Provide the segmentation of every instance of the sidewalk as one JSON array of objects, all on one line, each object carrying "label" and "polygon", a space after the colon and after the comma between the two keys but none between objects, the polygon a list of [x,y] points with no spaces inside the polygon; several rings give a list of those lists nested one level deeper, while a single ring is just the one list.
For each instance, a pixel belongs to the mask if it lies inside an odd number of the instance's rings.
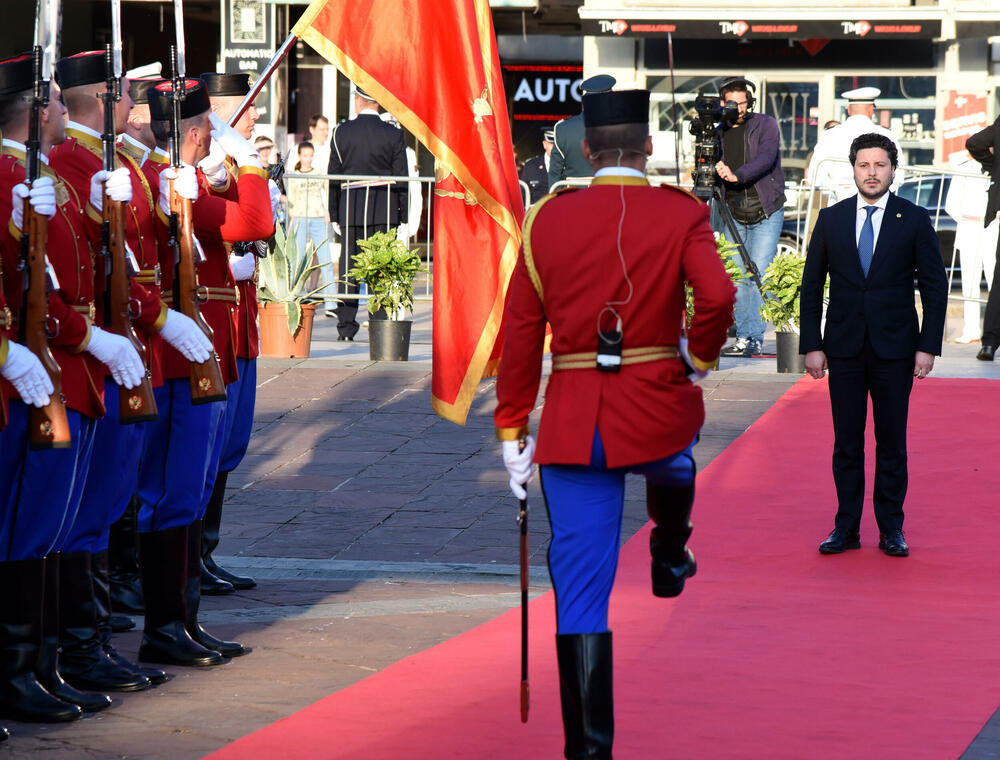
[{"label": "sidewalk", "polygon": [[[206,670],[172,668],[173,680],[148,692],[115,696],[115,706],[76,723],[58,726],[6,723],[15,734],[1,751],[10,757],[95,758],[199,758],[238,737],[269,724],[400,659],[456,635],[519,603],[516,502],[510,495],[492,428],[493,382],[482,382],[465,428],[438,418],[430,408],[430,308],[420,303],[415,321],[410,363],[370,363],[365,329],[354,343],[337,343],[334,319],[318,318],[309,360],[261,360],[254,437],[246,459],[230,478],[218,559],[227,568],[252,574],[260,584],[253,591],[203,599],[201,619],[214,634],[253,646],[252,655]],[[704,381],[707,419],[695,457],[701,468],[751,425],[798,377],[774,373],[774,359],[723,359],[720,370]],[[545,560],[548,531],[537,479],[529,486],[532,593],[548,590]],[[1000,377],[1000,366],[974,360],[978,346],[947,344],[935,374],[962,377]],[[646,522],[643,488],[635,478],[627,489],[623,541]],[[115,645],[132,658],[141,636],[134,632],[117,636]],[[693,547],[697,553],[697,506]],[[517,685],[512,679],[512,706]]]}]

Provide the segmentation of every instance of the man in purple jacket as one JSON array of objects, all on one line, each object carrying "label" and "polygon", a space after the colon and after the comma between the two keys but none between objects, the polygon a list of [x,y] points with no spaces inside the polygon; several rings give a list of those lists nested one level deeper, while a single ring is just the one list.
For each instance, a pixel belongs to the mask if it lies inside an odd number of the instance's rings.
[{"label": "man in purple jacket", "polygon": [[[721,147],[721,159],[716,165],[716,171],[722,182],[726,202],[735,220],[737,230],[762,278],[775,255],[783,223],[785,196],[779,149],[780,137],[778,124],[772,116],[752,112],[755,102],[752,83],[742,77],[733,77],[724,81],[719,89],[722,102],[737,104],[739,117],[733,125],[725,121],[718,129]],[[762,351],[764,324],[760,314],[761,296],[753,280],[749,278],[737,284],[738,294],[734,312],[737,340],[721,352],[728,356],[759,356]]]}]

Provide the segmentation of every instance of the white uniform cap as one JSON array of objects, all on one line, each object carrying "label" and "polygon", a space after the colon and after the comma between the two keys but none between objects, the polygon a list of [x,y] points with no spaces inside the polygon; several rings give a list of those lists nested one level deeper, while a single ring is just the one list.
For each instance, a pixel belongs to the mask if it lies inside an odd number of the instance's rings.
[{"label": "white uniform cap", "polygon": [[880,89],[873,87],[863,87],[843,92],[840,97],[847,99],[850,103],[855,104],[874,103],[875,99],[881,95]]}]

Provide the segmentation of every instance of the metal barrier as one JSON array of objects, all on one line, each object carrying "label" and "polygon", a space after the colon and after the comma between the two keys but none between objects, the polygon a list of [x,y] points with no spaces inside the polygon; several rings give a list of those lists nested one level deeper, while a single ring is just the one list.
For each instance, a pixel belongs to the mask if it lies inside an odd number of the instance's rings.
[{"label": "metal barrier", "polygon": [[[415,301],[432,301],[433,233],[433,206],[435,177],[410,176],[302,174],[293,172],[284,174],[285,193],[285,233],[303,245],[313,242],[320,266],[317,286],[328,282],[332,285],[317,295],[330,308],[339,300],[363,300],[367,298],[363,285],[358,293],[347,292],[345,274],[340,267],[347,261],[341,251],[351,234],[362,240],[373,232],[395,229],[403,235],[408,245],[420,251],[420,259],[429,272],[420,274],[414,284]],[[342,194],[340,206],[343,215],[337,231],[329,221],[329,195],[332,183],[337,183]],[[400,197],[406,205],[408,219],[404,231],[392,223],[394,205],[398,205]],[[312,233],[323,229],[325,238]],[[352,215],[362,217],[359,222]],[[382,221],[382,204],[385,216]]]}]

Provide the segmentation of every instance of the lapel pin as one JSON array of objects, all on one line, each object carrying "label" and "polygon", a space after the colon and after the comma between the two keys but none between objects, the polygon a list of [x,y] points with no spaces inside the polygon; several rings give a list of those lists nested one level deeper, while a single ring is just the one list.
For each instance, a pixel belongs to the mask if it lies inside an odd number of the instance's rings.
[{"label": "lapel pin", "polygon": [[896,218],[901,218],[902,216],[902,214],[901,213],[897,213],[896,216]]}]

